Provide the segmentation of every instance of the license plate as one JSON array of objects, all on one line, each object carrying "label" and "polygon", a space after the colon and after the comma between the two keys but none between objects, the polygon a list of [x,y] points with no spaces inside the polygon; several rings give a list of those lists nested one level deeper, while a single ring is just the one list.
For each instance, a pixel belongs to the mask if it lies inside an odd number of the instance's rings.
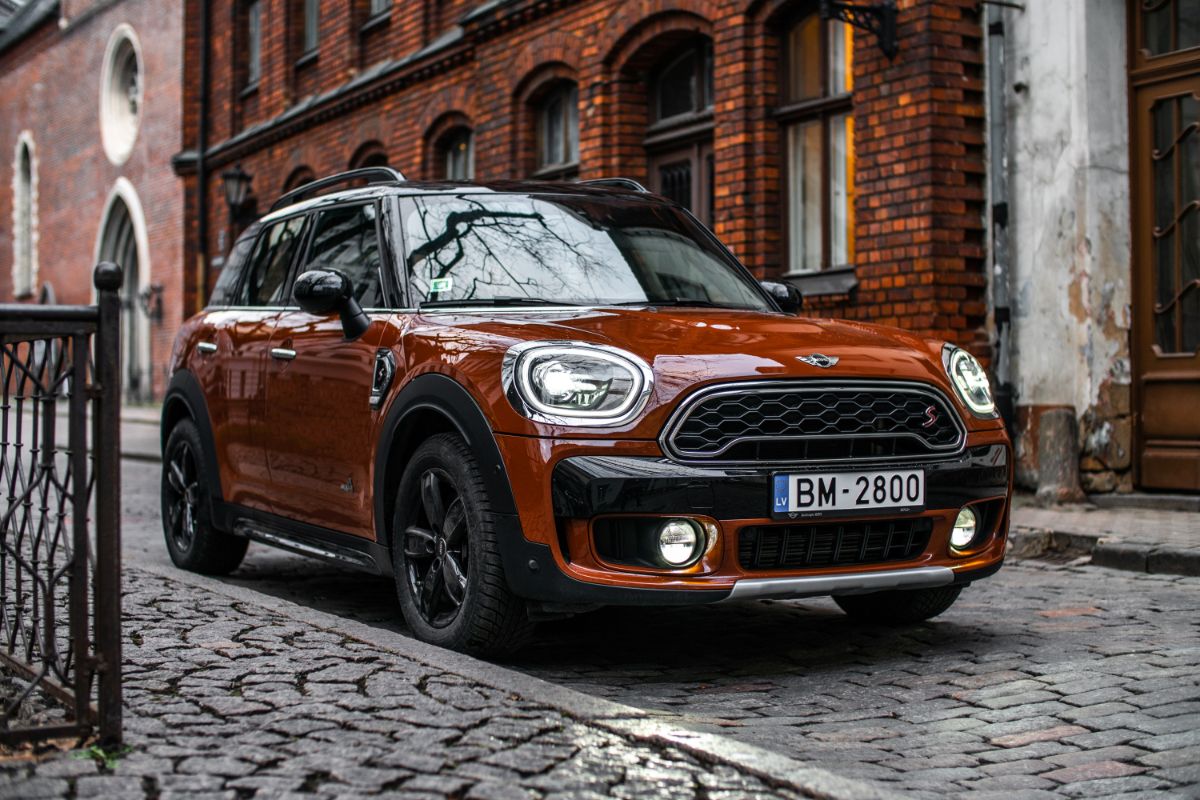
[{"label": "license plate", "polygon": [[772,515],[778,517],[813,517],[833,514],[889,512],[908,513],[922,510],[924,506],[924,472],[920,470],[891,470],[887,471],[789,474],[774,475]]}]

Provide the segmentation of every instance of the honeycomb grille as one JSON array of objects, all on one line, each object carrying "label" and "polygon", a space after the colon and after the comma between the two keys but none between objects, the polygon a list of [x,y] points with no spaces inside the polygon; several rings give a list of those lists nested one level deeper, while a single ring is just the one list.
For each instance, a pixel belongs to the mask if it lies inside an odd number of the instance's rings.
[{"label": "honeycomb grille", "polygon": [[965,436],[952,408],[937,391],[914,386],[892,387],[883,385],[858,387],[834,386],[744,387],[716,392],[687,407],[681,419],[670,427],[666,443],[672,455],[686,460],[707,459],[728,462],[780,462],[918,457],[958,450]]},{"label": "honeycomb grille", "polygon": [[833,566],[874,564],[910,560],[920,555],[927,548],[932,531],[932,520],[921,518],[905,520],[843,523],[756,526],[741,529],[738,542],[739,562],[743,569],[752,570],[795,569]]}]

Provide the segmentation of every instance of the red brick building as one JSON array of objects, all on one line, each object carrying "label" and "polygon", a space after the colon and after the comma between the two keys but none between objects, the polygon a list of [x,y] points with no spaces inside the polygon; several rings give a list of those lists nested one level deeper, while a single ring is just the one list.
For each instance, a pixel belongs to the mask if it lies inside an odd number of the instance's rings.
[{"label": "red brick building", "polygon": [[171,0],[27,0],[23,3],[0,3],[0,302],[92,302],[91,268],[99,259],[115,260],[125,268],[123,345],[124,388],[129,401],[147,400],[164,389],[164,370],[177,326],[184,316],[182,272],[182,192],[169,163],[180,144],[182,12]]},{"label": "red brick building", "polygon": [[186,306],[199,308],[235,232],[219,176],[238,165],[251,176],[257,210],[262,213],[280,192],[309,178],[365,164],[389,164],[412,178],[586,178],[625,175],[686,203],[760,275],[787,275],[805,289],[810,307],[835,315],[895,324],[971,345],[987,357],[983,33],[975,0],[899,0],[895,58],[885,55],[880,36],[822,17],[814,0],[357,0],[345,4],[310,0],[187,0],[185,13],[183,150],[175,162],[185,181]]}]

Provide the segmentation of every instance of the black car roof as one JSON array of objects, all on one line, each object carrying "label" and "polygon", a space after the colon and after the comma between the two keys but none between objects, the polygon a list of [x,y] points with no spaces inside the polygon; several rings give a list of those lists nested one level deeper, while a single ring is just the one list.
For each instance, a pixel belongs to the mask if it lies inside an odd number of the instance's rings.
[{"label": "black car roof", "polygon": [[481,182],[403,180],[378,182],[362,187],[331,192],[287,205],[271,211],[260,220],[264,222],[321,207],[347,201],[370,200],[388,196],[487,194],[501,194],[531,196],[611,197],[635,202],[648,200],[659,203],[672,203],[667,199],[633,187],[638,184],[629,183],[630,188],[612,183],[521,181],[514,180]]}]

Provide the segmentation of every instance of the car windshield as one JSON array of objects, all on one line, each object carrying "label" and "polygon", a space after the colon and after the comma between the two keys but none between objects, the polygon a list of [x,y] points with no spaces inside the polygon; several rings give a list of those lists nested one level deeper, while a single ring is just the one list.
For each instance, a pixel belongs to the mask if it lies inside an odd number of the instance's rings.
[{"label": "car windshield", "polygon": [[639,199],[558,195],[537,197],[502,194],[468,194],[402,197],[406,263],[417,304],[459,306],[473,300],[492,305],[510,304],[534,307],[539,302],[580,305],[625,305],[654,304],[772,310],[754,282],[689,216],[666,204]]}]

